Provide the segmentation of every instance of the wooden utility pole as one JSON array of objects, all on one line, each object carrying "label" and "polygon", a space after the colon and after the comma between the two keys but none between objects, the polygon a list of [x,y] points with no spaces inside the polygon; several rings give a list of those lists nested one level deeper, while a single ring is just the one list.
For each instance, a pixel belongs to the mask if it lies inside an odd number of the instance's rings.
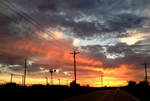
[{"label": "wooden utility pole", "polygon": [[10,83],[12,83],[13,76],[12,72],[11,74]]},{"label": "wooden utility pole", "polygon": [[45,77],[46,81],[46,85],[48,85],[48,77]]},{"label": "wooden utility pole", "polygon": [[25,62],[24,67],[25,65],[24,70],[24,87],[26,84],[26,75],[27,63],[27,59],[25,57]]},{"label": "wooden utility pole", "polygon": [[24,75],[22,75],[22,85],[24,85]]},{"label": "wooden utility pole", "polygon": [[101,74],[101,87],[103,87],[103,74]]},{"label": "wooden utility pole", "polygon": [[60,79],[58,79],[59,83],[59,87],[60,85]]},{"label": "wooden utility pole", "polygon": [[80,53],[81,52],[77,52],[75,49],[72,54],[71,52],[72,55],[73,53],[74,61],[74,81],[76,85],[76,55]]},{"label": "wooden utility pole", "polygon": [[11,83],[13,83],[13,77],[16,76],[21,76],[22,78],[22,82],[23,80],[23,75],[20,75],[11,73],[10,82]]}]

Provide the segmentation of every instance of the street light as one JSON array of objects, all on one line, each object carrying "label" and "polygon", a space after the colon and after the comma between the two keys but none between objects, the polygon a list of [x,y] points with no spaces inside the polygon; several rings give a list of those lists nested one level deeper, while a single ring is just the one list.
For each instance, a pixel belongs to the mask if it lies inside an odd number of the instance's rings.
[{"label": "street light", "polygon": [[50,69],[49,71],[51,75],[51,85],[53,85],[53,73],[57,71],[54,69]]}]

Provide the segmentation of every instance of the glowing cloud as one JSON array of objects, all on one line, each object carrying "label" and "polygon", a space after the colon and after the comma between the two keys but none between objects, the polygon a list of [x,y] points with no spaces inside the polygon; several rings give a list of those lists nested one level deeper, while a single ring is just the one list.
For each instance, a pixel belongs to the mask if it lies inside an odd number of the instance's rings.
[{"label": "glowing cloud", "polygon": [[79,38],[75,38],[73,42],[73,46],[78,46],[78,45],[80,41],[80,39]]},{"label": "glowing cloud", "polygon": [[57,29],[54,29],[51,31],[53,35],[51,36],[55,36],[53,37],[58,40],[60,39],[63,39],[64,37],[63,33]]},{"label": "glowing cloud", "polygon": [[126,31],[128,32],[130,36],[129,37],[121,38],[120,39],[121,42],[124,42],[128,44],[128,45],[132,45],[141,40],[142,40],[146,39],[143,37],[149,36],[149,34],[143,33],[139,33],[135,30],[128,30],[130,31]]}]

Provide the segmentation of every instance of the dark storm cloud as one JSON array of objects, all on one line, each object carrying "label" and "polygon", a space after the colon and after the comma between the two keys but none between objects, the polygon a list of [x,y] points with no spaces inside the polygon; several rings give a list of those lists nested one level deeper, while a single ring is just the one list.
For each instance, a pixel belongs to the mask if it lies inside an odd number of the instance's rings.
[{"label": "dark storm cloud", "polygon": [[0,14],[0,31],[1,29],[0,35],[0,39],[3,40],[5,40],[2,38],[5,38],[10,34],[8,28],[8,26],[11,20],[10,18],[2,14]]},{"label": "dark storm cloud", "polygon": [[7,64],[5,65],[10,64],[10,65],[21,64],[19,65],[23,64],[24,58],[26,57],[15,55],[5,54],[1,54],[0,57],[0,64]]},{"label": "dark storm cloud", "polygon": [[19,72],[23,72],[24,70],[24,68],[20,65],[11,65],[13,66],[9,65],[6,65],[6,66],[8,69],[8,71]]},{"label": "dark storm cloud", "polygon": [[[146,47],[150,47],[147,45],[134,45],[128,46],[127,44],[123,43],[118,43],[117,45],[113,46],[102,46],[98,45],[92,46],[84,46],[82,47],[83,51],[88,52],[89,56],[93,59],[97,61],[102,61],[103,65],[98,67],[111,68],[113,68],[118,67],[123,64],[129,65],[133,65],[138,66],[136,67],[140,69],[142,63],[147,62],[150,58],[150,56],[145,51],[143,54],[143,50],[140,51],[142,52],[135,53],[137,52],[136,50],[140,49],[145,49],[145,46]],[[102,47],[106,47],[107,51],[106,53],[113,54],[122,54],[125,56],[121,57],[118,57],[114,59],[105,58],[107,57],[104,54]],[[149,50],[150,52],[150,48],[149,48],[147,49],[145,50]]]},{"label": "dark storm cloud", "polygon": [[123,43],[119,43],[114,46],[111,46],[107,47],[107,52],[113,54],[113,53],[116,54],[114,53],[120,54],[125,53],[126,54],[130,54],[134,53],[132,50],[131,46],[126,45],[128,44]]},{"label": "dark storm cloud", "polygon": [[65,9],[77,9],[75,10],[79,9],[83,9],[96,8],[94,7],[98,4],[98,0],[76,0],[72,1],[68,0],[69,1],[63,0],[50,0],[44,1],[40,0],[36,1],[38,0],[33,0],[31,1],[35,4],[36,2],[38,8],[39,6],[39,9],[44,10],[45,9],[50,10]]},{"label": "dark storm cloud", "polygon": [[[104,50],[102,46],[98,45],[89,45],[87,46],[82,46],[81,49],[83,50],[83,54],[81,51],[81,54],[86,55],[88,54],[88,56],[86,57],[93,58],[96,60],[94,61],[99,61],[101,58],[102,60],[105,59],[105,56],[103,52]],[[90,54],[89,55],[89,53],[90,53]]]},{"label": "dark storm cloud", "polygon": [[5,73],[6,72],[7,73],[11,71],[14,72],[22,72],[24,65],[24,58],[25,57],[16,55],[4,54],[0,54],[0,68],[1,72]]},{"label": "dark storm cloud", "polygon": [[[0,6],[4,6],[2,7],[6,9],[0,9],[0,38],[0,42],[4,44],[4,45],[15,40],[19,40],[25,37],[29,40],[34,39],[38,40],[39,39],[33,31],[39,30],[43,30],[50,27],[54,28],[58,26],[64,27],[69,29],[73,32],[75,37],[79,37],[84,39],[86,38],[90,38],[94,36],[99,37],[97,36],[104,35],[110,35],[118,34],[114,37],[119,38],[128,36],[128,33],[126,33],[126,30],[131,29],[138,29],[142,32],[144,32],[143,27],[145,23],[150,21],[150,17],[139,14],[145,10],[143,9],[149,9],[150,1],[148,0],[5,0],[7,1],[0,1],[3,2]],[[114,67],[124,63],[130,64],[134,63],[136,57],[136,61],[144,61],[146,54],[140,54],[142,53],[137,54],[132,50],[142,47],[129,46],[123,43],[119,43],[115,46],[107,47],[107,52],[112,54],[125,54],[125,57],[121,57],[116,59],[106,59],[105,55],[99,50],[103,50],[102,46],[93,46],[81,47],[85,50],[88,50],[90,54],[90,57],[96,60],[102,60],[106,66],[103,67]],[[14,64],[19,62],[25,57],[14,56],[10,56],[6,55],[1,57],[1,63],[6,64]],[[35,71],[38,70],[40,66],[35,65]],[[35,41],[35,43],[39,43],[41,41]],[[150,28],[149,24],[148,25],[148,29]],[[145,31],[149,33],[149,30]],[[3,3],[6,4],[7,5],[3,5]],[[32,56],[34,54],[29,54]]]},{"label": "dark storm cloud", "polygon": [[145,7],[149,6],[150,1],[148,0],[123,0],[125,1],[119,0],[76,0],[72,1],[68,0],[45,0],[47,1],[39,0],[22,0],[24,1],[16,0],[12,0],[15,1],[21,4],[27,5],[31,4],[29,5],[35,5],[33,6],[40,7],[42,9],[46,8],[50,10],[55,8],[56,9],[64,9],[73,10],[71,9],[80,10],[88,9],[99,8],[103,8],[103,6],[106,10],[110,10],[113,9],[118,10],[118,8],[122,10],[123,9],[139,9],[144,8],[141,6],[147,6]]},{"label": "dark storm cloud", "polygon": [[128,14],[123,14],[121,15],[117,15],[106,21],[104,25],[96,22],[89,23],[85,22],[76,23],[75,25],[77,26],[72,26],[72,27],[77,34],[78,36],[85,38],[83,37],[88,37],[96,35],[98,36],[99,35],[111,34],[113,31],[114,33],[112,34],[118,33],[119,31],[120,35],[119,33],[118,37],[121,37],[125,35],[121,32],[127,33],[126,32],[127,29],[132,29],[140,27],[142,27],[141,22],[145,19],[147,18],[142,17],[138,17],[134,15]]},{"label": "dark storm cloud", "polygon": [[[76,0],[72,1],[60,0],[45,0],[47,1],[39,0],[21,0],[23,1],[17,0],[5,0],[11,2],[5,2],[11,6],[11,3],[15,4],[16,8],[12,8],[21,13],[19,14],[19,16],[17,12],[11,11],[15,13],[16,17],[10,16],[8,16],[15,20],[16,19],[21,23],[16,24],[21,26],[21,28],[11,28],[12,32],[10,33],[18,33],[19,31],[25,29],[22,33],[26,34],[35,30],[38,29],[37,25],[36,23],[36,28],[34,29],[35,25],[30,22],[32,22],[31,18],[40,23],[43,26],[39,26],[42,30],[46,27],[57,27],[58,25],[67,28],[71,29],[75,34],[73,34],[77,37],[79,37],[83,38],[107,34],[111,34],[113,32],[120,33],[120,37],[122,37],[122,32],[126,32],[127,29],[132,29],[142,27],[143,23],[142,24],[143,20],[149,21],[149,17],[146,17],[139,14],[136,14],[136,11],[142,12],[143,9],[147,7],[150,2],[146,0],[140,1],[142,0],[123,0],[125,1],[119,0]],[[88,22],[85,18],[93,15],[96,19],[97,20]],[[80,18],[84,20],[77,22],[76,23],[75,19],[76,17],[80,19]],[[26,27],[27,24],[31,29],[27,28]],[[58,14],[60,13],[64,13],[64,15]],[[18,32],[14,31],[14,29],[16,29]],[[88,20],[93,20],[92,18]],[[84,17],[81,15],[85,15]],[[11,27],[13,26],[8,25]],[[20,33],[19,36],[21,36]],[[25,12],[26,14],[23,13]]]},{"label": "dark storm cloud", "polygon": [[[148,61],[150,58],[150,57],[147,52],[144,52],[143,49],[149,50],[148,45],[131,45],[129,46],[123,43],[119,43],[121,44],[118,44],[115,46],[108,47],[107,52],[113,54],[122,54],[125,56],[114,59],[109,59],[111,60],[107,59],[110,61],[106,61],[104,62],[107,66],[107,62],[108,63],[118,66],[121,64],[136,65],[134,66],[141,67],[140,63],[141,64],[145,62],[149,62]],[[146,47],[148,48],[145,48]]]}]

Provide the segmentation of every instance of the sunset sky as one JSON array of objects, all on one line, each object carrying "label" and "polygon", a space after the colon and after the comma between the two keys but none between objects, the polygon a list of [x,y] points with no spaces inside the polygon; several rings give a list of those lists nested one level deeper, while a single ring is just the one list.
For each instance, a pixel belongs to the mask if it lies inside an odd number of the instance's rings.
[{"label": "sunset sky", "polygon": [[[0,82],[5,81],[10,83],[10,74],[12,73],[22,75],[24,71],[24,60],[26,57],[28,61],[27,76],[27,84],[45,84],[45,77],[50,77],[49,69],[52,68],[58,71],[53,75],[55,84],[58,84],[58,79],[61,79],[61,84],[66,84],[74,80],[73,63],[73,55],[71,53],[77,47],[80,54],[76,55],[77,65],[77,82],[83,85],[88,85],[97,87],[101,86],[101,82],[100,75],[103,74],[104,85],[111,86],[121,86],[126,85],[129,80],[139,81],[144,80],[144,68],[141,64],[145,62],[150,62],[150,0],[0,0]],[[13,82],[22,83],[21,77],[15,75]]]}]

